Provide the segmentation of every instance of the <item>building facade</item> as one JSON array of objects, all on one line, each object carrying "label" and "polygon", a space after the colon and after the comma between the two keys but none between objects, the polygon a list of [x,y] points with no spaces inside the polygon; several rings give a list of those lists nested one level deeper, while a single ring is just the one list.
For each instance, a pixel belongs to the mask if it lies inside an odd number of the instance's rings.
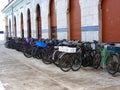
[{"label": "building facade", "polygon": [[6,32],[6,36],[11,37],[24,37],[43,38],[52,38],[63,39],[78,40],[87,41],[98,40],[99,37],[98,32],[98,24],[99,26],[98,17],[98,4],[99,0],[9,0],[9,2],[7,6],[3,9],[3,13],[5,13]]}]

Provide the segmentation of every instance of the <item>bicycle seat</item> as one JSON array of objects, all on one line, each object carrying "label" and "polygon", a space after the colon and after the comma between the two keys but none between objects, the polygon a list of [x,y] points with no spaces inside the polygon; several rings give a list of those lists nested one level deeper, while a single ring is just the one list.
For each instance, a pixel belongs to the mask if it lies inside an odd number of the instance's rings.
[{"label": "bicycle seat", "polygon": [[98,41],[94,40],[93,39],[93,43],[98,43]]}]

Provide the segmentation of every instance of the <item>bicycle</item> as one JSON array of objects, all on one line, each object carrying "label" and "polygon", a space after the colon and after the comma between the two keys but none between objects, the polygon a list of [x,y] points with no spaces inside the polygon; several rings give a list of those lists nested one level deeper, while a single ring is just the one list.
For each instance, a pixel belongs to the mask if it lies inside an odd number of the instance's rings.
[{"label": "bicycle", "polygon": [[83,44],[82,42],[80,46],[79,44],[79,50],[80,54],[79,52],[80,56],[79,56],[82,60],[82,66],[85,67],[91,66],[89,67],[93,66],[93,61],[94,51],[91,46],[93,44],[90,42],[83,42]]},{"label": "bicycle", "polygon": [[32,39],[28,38],[26,38],[26,43],[24,45],[23,50],[24,48],[23,52],[24,56],[28,57],[26,58],[30,58],[34,55],[32,55],[32,50],[34,49],[32,49],[34,45],[34,43]]},{"label": "bicycle", "polygon": [[67,72],[71,69],[74,71],[77,71],[81,68],[82,60],[79,55],[80,54],[74,53],[65,53],[61,54],[61,56],[59,58],[59,66],[62,71]]},{"label": "bicycle", "polygon": [[50,40],[46,42],[46,46],[47,45],[42,51],[42,59],[43,63],[48,64],[49,64],[53,63],[52,56],[54,52],[55,49],[54,46],[55,45],[53,40]]},{"label": "bicycle", "polygon": [[95,55],[93,59],[94,63],[93,61],[93,67],[96,69],[100,67],[100,64],[102,61],[104,66],[105,64],[105,67],[108,73],[112,75],[113,75],[117,72],[119,67],[118,63],[120,62],[118,56],[112,51],[106,50],[108,49],[103,46],[105,45],[109,45],[107,44],[102,44],[104,45],[100,45],[100,46],[97,50]]},{"label": "bicycle", "polygon": [[118,72],[120,72],[119,70],[120,64],[120,47],[112,46],[108,46],[107,49],[108,52],[112,52],[112,53],[108,59],[107,60],[107,68],[106,68],[109,74],[110,73],[112,75],[114,75]]},{"label": "bicycle", "polygon": [[80,55],[78,51],[77,53],[77,48],[75,46],[77,45],[73,42],[71,42],[67,44],[69,46],[63,46],[60,51],[62,52],[59,57],[59,61],[58,59],[59,63],[59,66],[62,71],[67,72],[71,69],[74,71],[77,71],[81,68],[82,60]]}]

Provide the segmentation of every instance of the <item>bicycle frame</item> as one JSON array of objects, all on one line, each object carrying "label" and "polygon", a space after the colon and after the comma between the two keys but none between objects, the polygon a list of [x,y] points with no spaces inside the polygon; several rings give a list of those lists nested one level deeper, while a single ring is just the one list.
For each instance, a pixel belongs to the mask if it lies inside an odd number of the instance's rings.
[{"label": "bicycle frame", "polygon": [[108,52],[107,53],[106,48],[100,48],[101,59],[104,64],[106,65],[107,64],[107,60],[110,55],[110,52]]}]

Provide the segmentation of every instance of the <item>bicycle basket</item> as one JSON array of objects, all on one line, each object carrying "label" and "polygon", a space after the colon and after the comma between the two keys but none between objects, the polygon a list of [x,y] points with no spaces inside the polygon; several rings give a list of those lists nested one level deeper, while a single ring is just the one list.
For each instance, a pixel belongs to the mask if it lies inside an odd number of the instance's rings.
[{"label": "bicycle basket", "polygon": [[108,46],[107,49],[108,52],[120,53],[120,47],[114,46]]}]

